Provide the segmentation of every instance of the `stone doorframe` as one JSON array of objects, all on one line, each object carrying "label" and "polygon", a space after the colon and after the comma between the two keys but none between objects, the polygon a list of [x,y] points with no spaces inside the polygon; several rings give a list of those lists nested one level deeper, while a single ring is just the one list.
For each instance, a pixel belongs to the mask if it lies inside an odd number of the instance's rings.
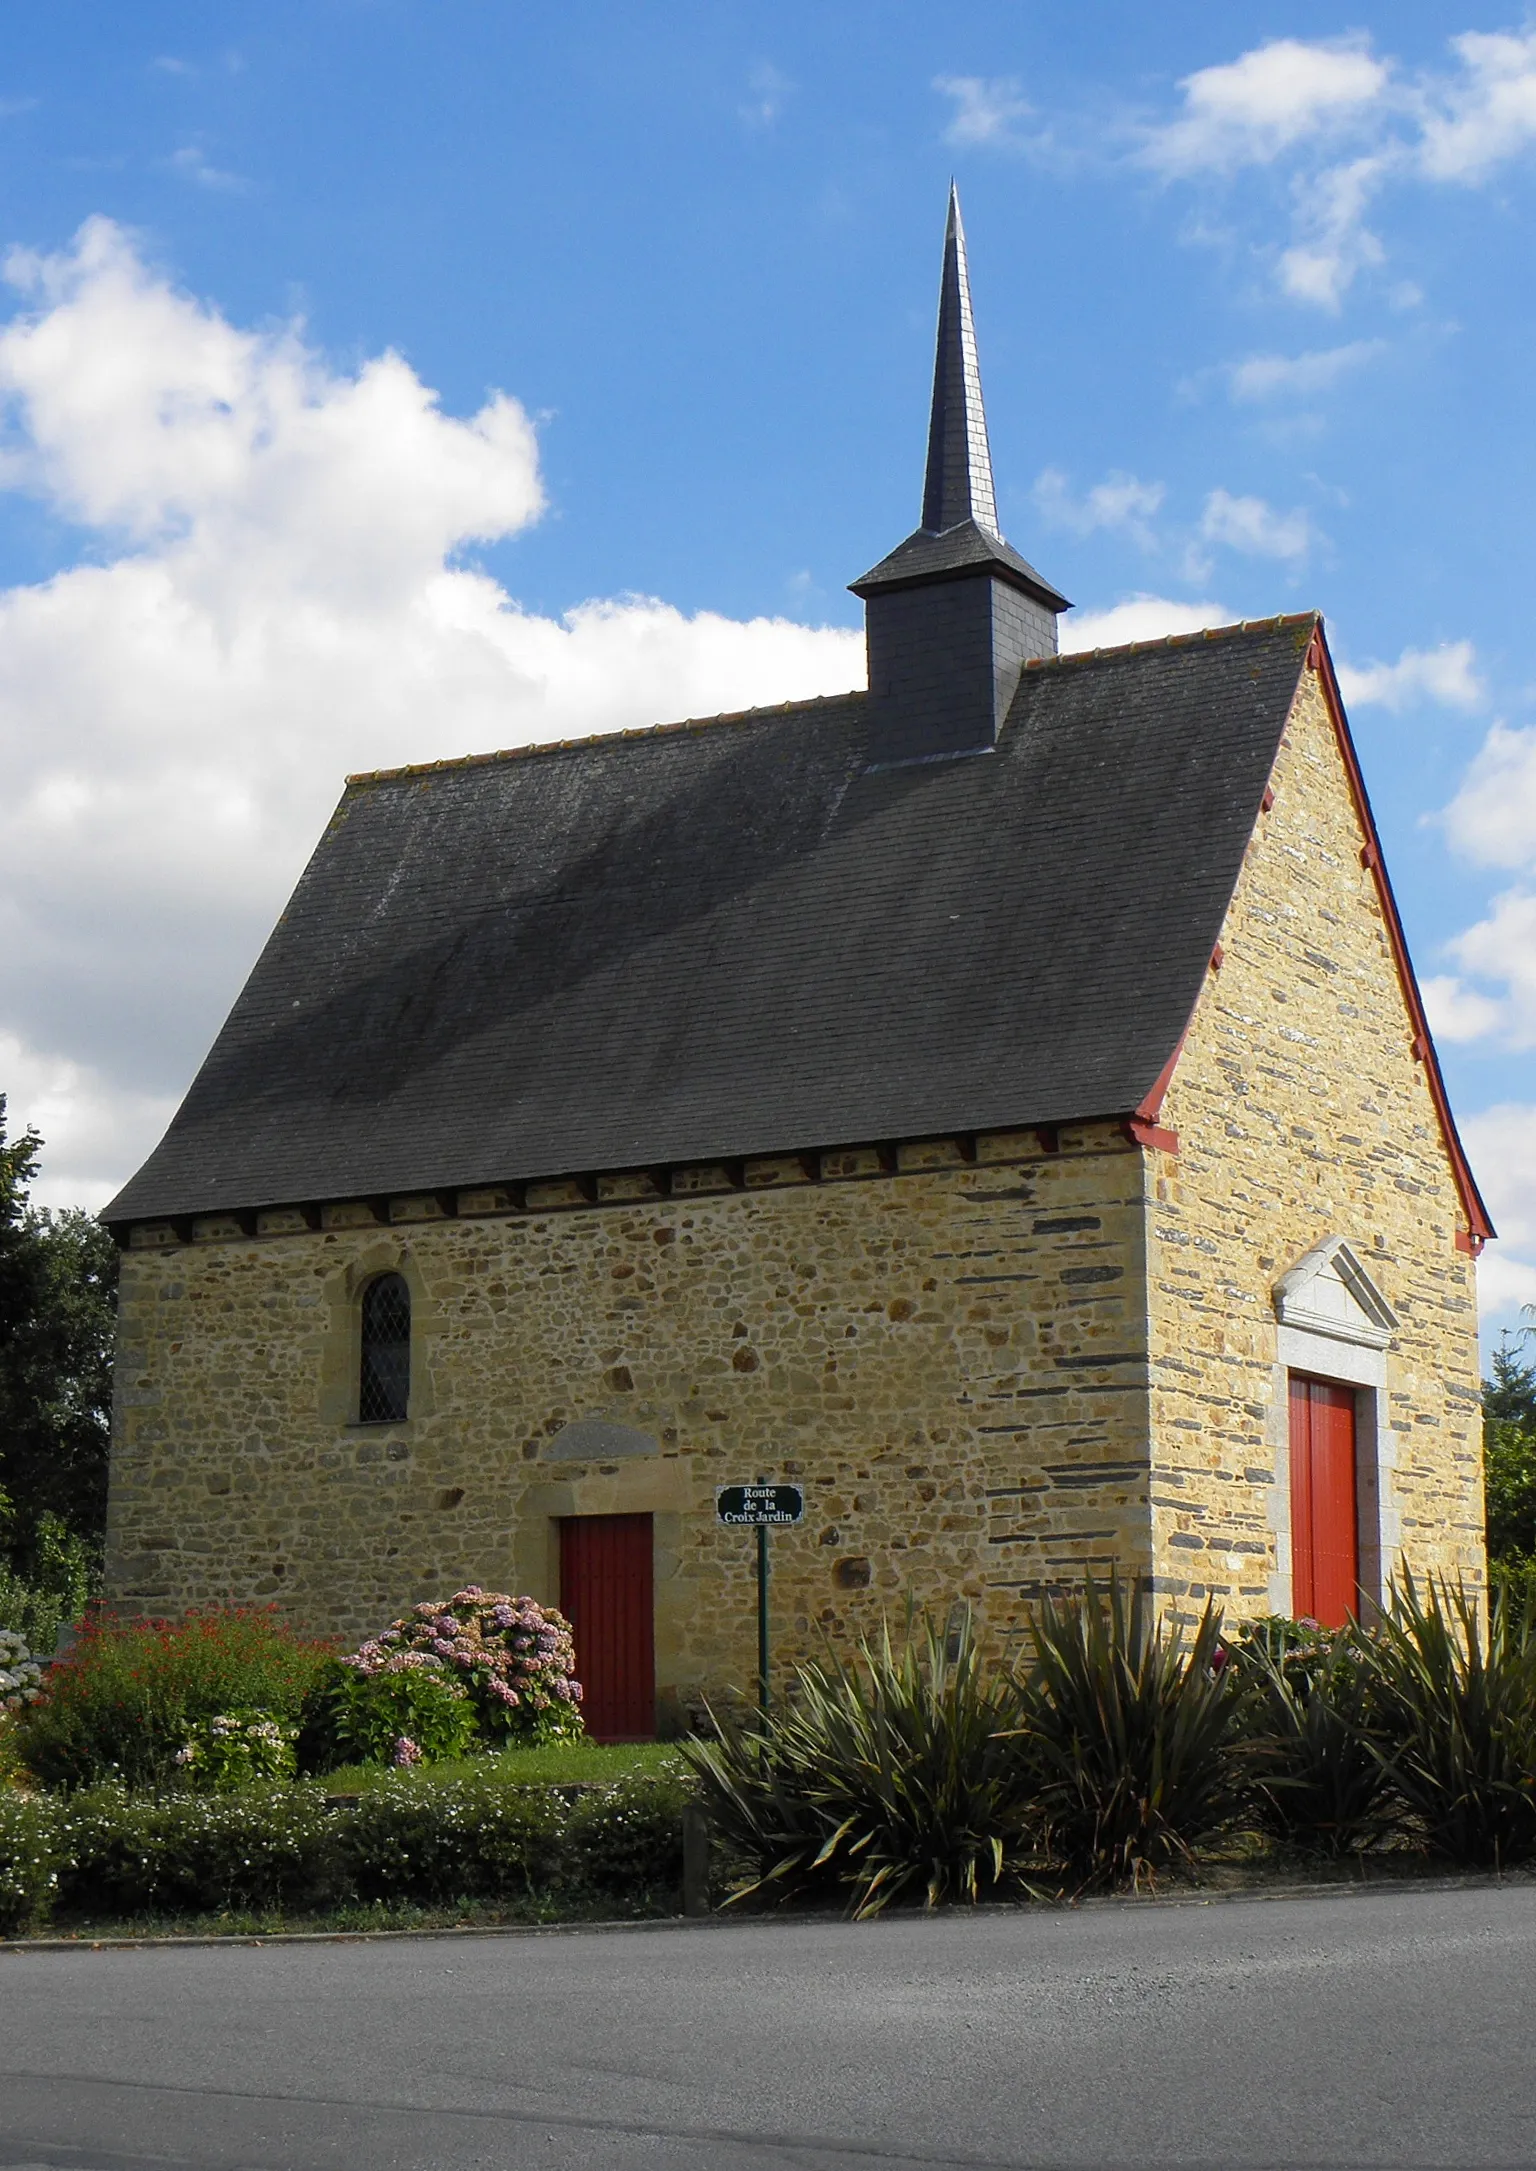
[{"label": "stone doorframe", "polygon": [[1333,1235],[1308,1251],[1275,1285],[1276,1349],[1267,1440],[1275,1459],[1267,1509],[1277,1562],[1268,1587],[1270,1612],[1287,1615],[1292,1611],[1292,1541],[1290,1499],[1290,1376],[1301,1374],[1355,1389],[1356,1493],[1359,1575],[1363,1611],[1380,1608],[1401,1542],[1401,1517],[1395,1494],[1395,1440],[1386,1417],[1388,1357],[1397,1318],[1346,1239]]},{"label": "stone doorframe", "polygon": [[[512,1539],[516,1586],[550,1605],[559,1601],[559,1523],[571,1516],[647,1513],[652,1517],[656,1688],[660,1721],[664,1733],[676,1725],[697,1591],[683,1571],[685,1519],[698,1508],[688,1470],[676,1455],[662,1457],[659,1442],[630,1428],[590,1420],[567,1428],[552,1446],[550,1465],[523,1486]],[[597,1444],[612,1458],[598,1465],[578,1458]]]}]

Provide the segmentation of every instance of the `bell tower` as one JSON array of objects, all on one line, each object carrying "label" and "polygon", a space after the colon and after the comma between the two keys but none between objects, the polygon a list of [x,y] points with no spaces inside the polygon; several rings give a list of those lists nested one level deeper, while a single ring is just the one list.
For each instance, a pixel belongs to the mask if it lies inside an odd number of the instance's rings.
[{"label": "bell tower", "polygon": [[1057,615],[1071,605],[1004,540],[999,531],[958,194],[952,182],[946,224],[934,377],[921,526],[850,588],[865,601],[870,701],[870,766],[887,767],[987,752],[994,746],[1026,660],[1057,653]]}]

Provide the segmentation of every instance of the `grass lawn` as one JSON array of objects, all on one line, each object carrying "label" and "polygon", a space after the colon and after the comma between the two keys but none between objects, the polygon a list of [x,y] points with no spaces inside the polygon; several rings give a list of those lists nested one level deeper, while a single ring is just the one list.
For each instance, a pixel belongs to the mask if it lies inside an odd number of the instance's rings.
[{"label": "grass lawn", "polygon": [[[429,1781],[464,1778],[492,1779],[511,1784],[542,1785],[605,1784],[629,1777],[682,1776],[684,1766],[675,1748],[663,1743],[604,1744],[580,1739],[419,1766],[409,1776]],[[323,1775],[323,1784],[331,1794],[360,1794],[399,1774],[375,1765],[351,1765]]]}]

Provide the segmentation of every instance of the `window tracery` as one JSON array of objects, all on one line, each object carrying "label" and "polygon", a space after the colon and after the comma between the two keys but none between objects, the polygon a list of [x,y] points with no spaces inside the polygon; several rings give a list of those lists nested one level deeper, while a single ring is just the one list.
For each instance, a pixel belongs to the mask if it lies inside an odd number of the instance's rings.
[{"label": "window tracery", "polygon": [[362,1291],[358,1413],[360,1423],[400,1421],[408,1415],[410,1386],[411,1300],[407,1282],[397,1271],[375,1276]]}]

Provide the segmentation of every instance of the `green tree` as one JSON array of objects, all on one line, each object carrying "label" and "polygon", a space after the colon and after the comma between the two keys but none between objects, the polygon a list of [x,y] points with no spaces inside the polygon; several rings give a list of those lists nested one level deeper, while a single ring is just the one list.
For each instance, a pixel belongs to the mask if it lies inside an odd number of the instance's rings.
[{"label": "green tree", "polygon": [[61,1542],[60,1525],[92,1544],[104,1526],[118,1253],[110,1236],[92,1216],[74,1209],[55,1214],[30,1204],[42,1140],[33,1129],[7,1143],[4,1096],[0,1094],[0,1482],[6,1520],[0,1547],[23,1573],[44,1569]]},{"label": "green tree", "polygon": [[[1524,1362],[1508,1338],[1493,1355],[1490,1378],[1484,1381],[1483,1399],[1487,1534],[1490,1556],[1496,1562],[1518,1563],[1536,1558],[1536,1361]],[[1532,1330],[1526,1329],[1518,1339],[1523,1341]]]}]

